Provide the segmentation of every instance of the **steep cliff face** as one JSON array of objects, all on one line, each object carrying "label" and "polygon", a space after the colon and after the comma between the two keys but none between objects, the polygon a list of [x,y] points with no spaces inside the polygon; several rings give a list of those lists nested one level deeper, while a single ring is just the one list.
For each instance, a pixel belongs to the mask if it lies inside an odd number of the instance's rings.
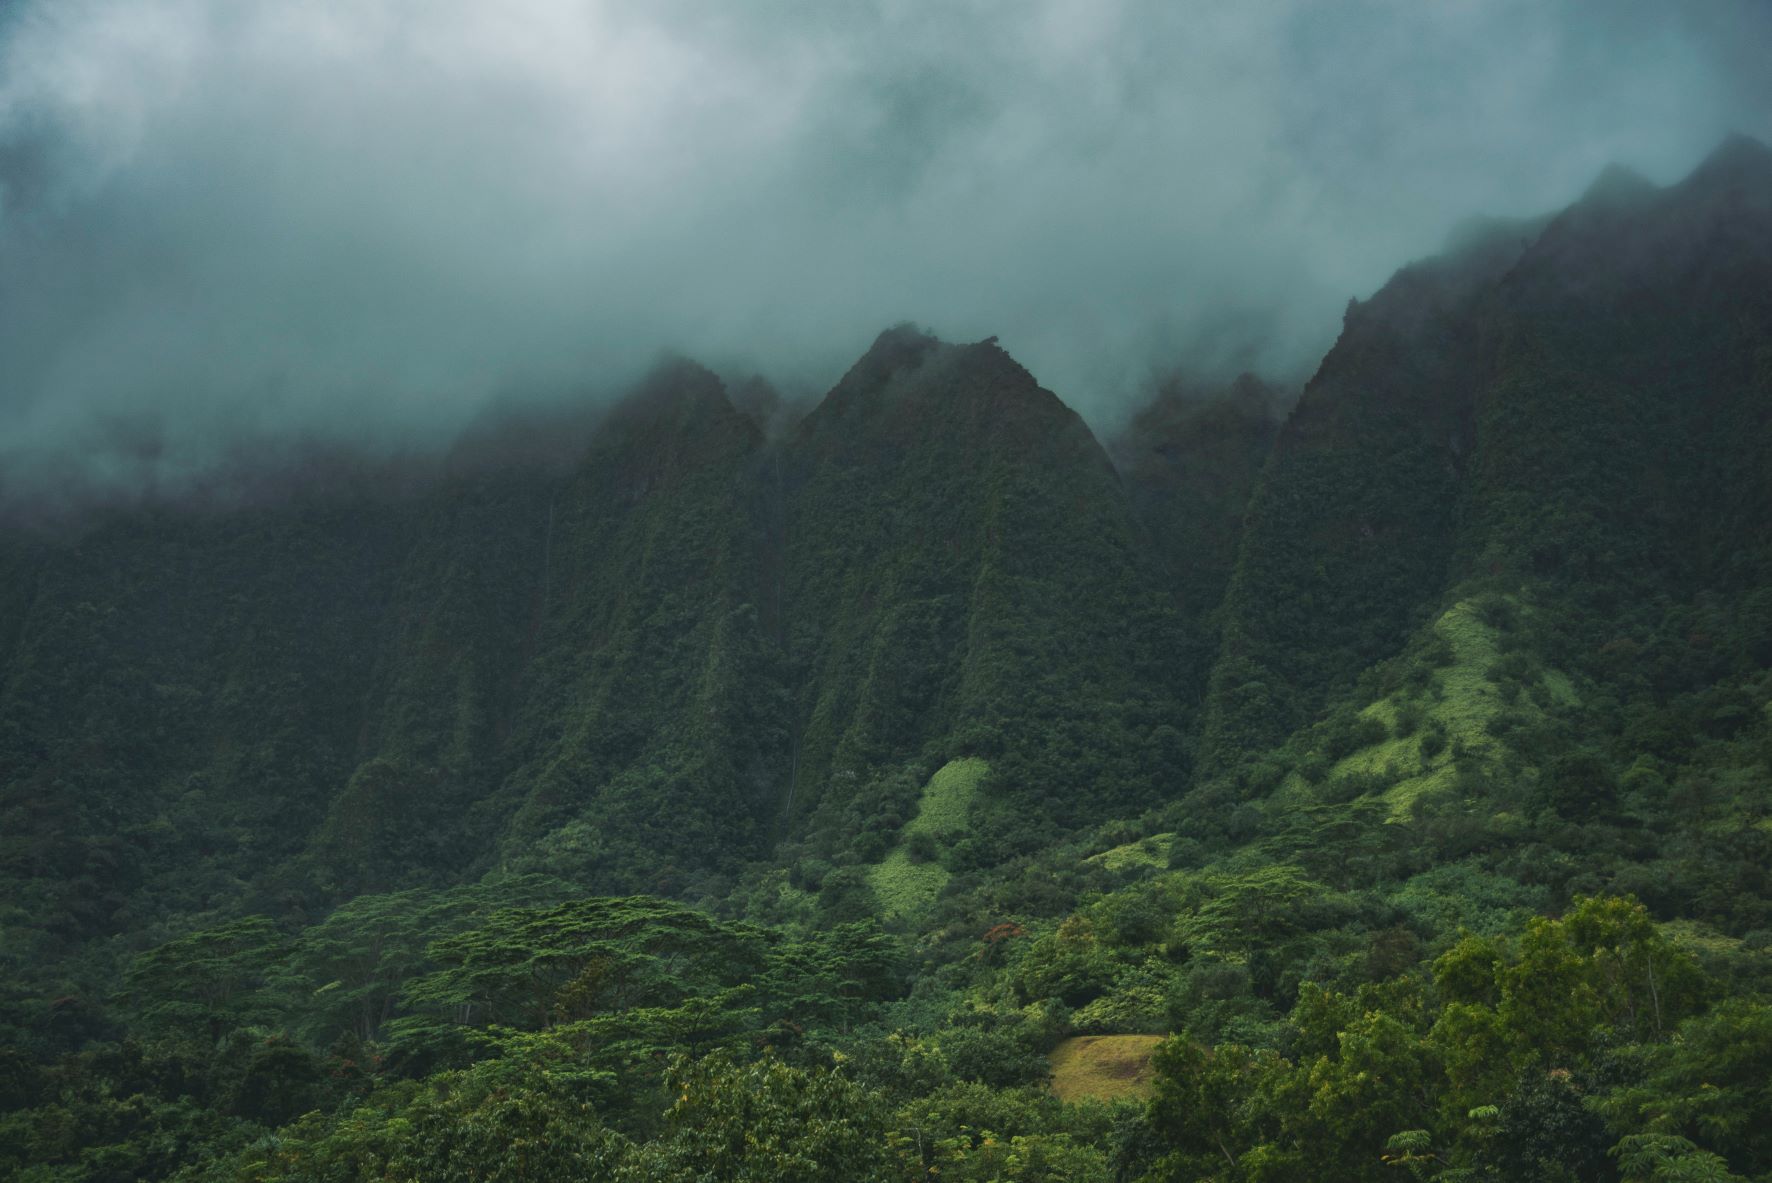
[{"label": "steep cliff face", "polygon": [[390,631],[366,724],[367,756],[332,807],[318,853],[333,873],[497,860],[514,868],[541,867],[595,884],[669,886],[690,870],[758,852],[757,820],[774,788],[770,730],[750,717],[771,702],[772,670],[760,666],[755,601],[759,577],[747,491],[761,440],[754,426],[731,407],[713,375],[687,364],[664,368],[604,422],[584,455],[562,476],[498,468],[446,489],[422,514],[417,536],[400,563]]},{"label": "steep cliff face", "polygon": [[779,679],[757,615],[761,576],[753,495],[761,437],[754,425],[731,406],[713,375],[690,367],[660,390],[644,391],[608,424],[571,480],[559,490],[537,655],[526,670],[508,750],[516,764],[502,791],[517,810],[503,837],[500,856],[509,864],[594,880],[618,868],[621,880],[681,891],[683,873],[759,855],[784,771]]},{"label": "steep cliff face", "polygon": [[[534,834],[543,817],[575,816],[645,756],[645,740],[690,711],[690,699],[719,692],[704,669],[752,577],[725,485],[739,478],[758,439],[747,421],[724,408],[710,375],[662,375],[602,430],[598,444],[568,476],[546,468],[482,468],[406,496],[354,496],[314,490],[274,505],[206,513],[181,505],[105,513],[70,535],[15,531],[7,535],[0,721],[8,873],[55,897],[43,914],[98,928],[129,922],[127,898],[173,868],[210,867],[192,907],[237,895],[244,880],[294,890],[313,877],[334,892],[484,868],[500,835]],[[562,770],[587,757],[588,735],[600,736],[596,768],[559,790]],[[718,724],[698,703],[700,726]]]},{"label": "steep cliff face", "polygon": [[1669,593],[1720,554],[1763,550],[1765,432],[1769,174],[1764,146],[1735,140],[1680,184],[1664,190],[1609,172],[1572,208],[1543,222],[1490,227],[1447,256],[1403,270],[1369,302],[1350,306],[1346,327],[1280,434],[1268,471],[1250,503],[1247,529],[1227,597],[1223,648],[1214,671],[1201,744],[1212,767],[1275,741],[1320,711],[1330,691],[1391,651],[1438,609],[1449,588],[1478,577],[1583,590],[1595,611],[1643,595]]},{"label": "steep cliff face", "polygon": [[606,890],[697,891],[812,824],[852,830],[876,804],[867,787],[917,761],[987,753],[999,770],[985,799],[1006,819],[981,859],[1177,790],[1184,776],[1174,613],[1142,547],[1119,478],[1081,420],[994,345],[949,346],[910,331],[890,331],[785,442],[771,448],[709,373],[686,363],[664,367],[572,452],[492,438],[397,495],[321,491],[201,513],[177,504],[110,512],[70,533],[8,532],[0,615],[8,868],[16,883],[38,879],[74,931],[126,924],[134,894],[192,860],[212,870],[192,908],[255,890],[267,900],[319,900],[502,869],[544,872]]},{"label": "steep cliff face", "polygon": [[[1772,151],[1747,139],[1726,144],[1686,180],[1664,191],[1605,177],[1582,203],[1554,219],[1493,295],[1493,371],[1478,408],[1481,459],[1472,469],[1465,546],[1467,563],[1555,576],[1566,583],[1624,581],[1631,589],[1688,595],[1697,586],[1730,586],[1727,568],[1764,547],[1767,498],[1768,346],[1772,325]],[[1734,572],[1733,583],[1764,577],[1758,568]]]},{"label": "steep cliff face", "polygon": [[1112,450],[1153,557],[1175,599],[1186,651],[1178,680],[1186,703],[1198,703],[1217,652],[1220,609],[1241,545],[1247,508],[1277,437],[1287,396],[1285,392],[1247,373],[1227,385],[1177,380],[1166,384],[1113,441]]},{"label": "steep cliff face", "polygon": [[781,457],[786,508],[786,649],[796,677],[799,738],[794,810],[806,810],[875,769],[930,752],[995,757],[997,801],[1057,827],[1152,799],[1181,778],[1176,619],[1148,554],[1141,548],[1127,497],[1105,454],[1080,419],[993,343],[952,346],[901,328],[885,334],[789,439]]},{"label": "steep cliff face", "polygon": [[797,844],[857,865],[869,859],[856,834],[877,825],[888,844],[935,768],[965,756],[985,761],[955,865],[986,866],[1084,825],[1169,800],[1337,706],[1361,671],[1396,653],[1455,597],[1486,589],[1549,608],[1558,667],[1675,693],[1772,647],[1772,153],[1739,140],[1667,190],[1615,172],[1556,218],[1481,227],[1349,310],[1344,333],[1281,426],[1269,415],[1277,396],[1249,379],[1219,398],[1160,398],[1116,445],[1119,470],[1078,417],[992,342],[951,346],[911,329],[889,330],[787,436],[771,444],[704,369],[668,364],[587,435],[540,427],[521,446],[492,432],[427,478],[300,483],[275,498],[107,509],[59,531],[9,526],[0,537],[0,859],[22,948],[47,947],[243,899],[273,910],[498,870],[558,875],[589,889],[717,895],[745,865]]}]

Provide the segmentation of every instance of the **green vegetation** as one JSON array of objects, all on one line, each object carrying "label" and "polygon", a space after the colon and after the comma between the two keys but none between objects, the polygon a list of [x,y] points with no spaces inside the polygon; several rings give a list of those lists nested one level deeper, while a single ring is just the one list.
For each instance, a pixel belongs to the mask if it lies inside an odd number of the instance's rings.
[{"label": "green vegetation", "polygon": [[1171,853],[1175,848],[1176,834],[1159,834],[1139,839],[1090,856],[1086,861],[1116,872],[1140,868],[1160,869],[1167,866]]},{"label": "green vegetation", "polygon": [[1356,744],[1320,774],[1327,792],[1344,796],[1365,791],[1382,791],[1396,818],[1406,817],[1422,794],[1449,791],[1475,766],[1491,767],[1500,747],[1493,733],[1497,719],[1506,714],[1509,726],[1543,725],[1549,710],[1574,708],[1580,703],[1568,677],[1516,652],[1503,656],[1501,630],[1484,618],[1507,617],[1522,611],[1513,599],[1492,594],[1473,600],[1460,600],[1434,621],[1423,639],[1413,677],[1391,694],[1362,708],[1355,716],[1332,716],[1317,753],[1329,755]]},{"label": "green vegetation", "polygon": [[1053,1092],[1063,1101],[1143,1099],[1151,1093],[1153,1077],[1150,1059],[1163,1038],[1155,1035],[1120,1035],[1116,1036],[1076,1036],[1061,1041],[1050,1054]]},{"label": "green vegetation", "polygon": [[907,327],[886,332],[786,442],[780,460],[785,661],[800,674],[796,753],[788,813],[808,857],[831,863],[879,861],[895,835],[880,819],[904,819],[924,778],[950,759],[976,756],[991,763],[971,824],[950,860],[957,868],[988,866],[1041,847],[1066,830],[1153,804],[1186,769],[1179,621],[1109,459],[1079,418],[993,343],[948,347]]},{"label": "green vegetation", "polygon": [[249,505],[119,507],[64,533],[0,530],[0,1174],[34,1183],[497,1180],[1266,1183],[1772,1181],[1772,427],[1772,153],[1737,144],[1681,186],[1592,202],[1409,269],[1349,316],[1347,330],[1282,428],[1251,381],[1217,397],[1169,391],[1108,460],[1078,419],[994,345],[949,346],[909,329],[890,330],[798,428],[770,443],[696,367],[668,364],[576,452],[481,443],[422,480],[384,473]]},{"label": "green vegetation", "polygon": [[869,882],[879,902],[882,915],[888,918],[916,920],[925,914],[950,877],[939,861],[965,833],[971,802],[989,766],[984,760],[973,758],[949,762],[935,773],[920,794],[915,816],[900,829],[898,845],[869,874]]}]

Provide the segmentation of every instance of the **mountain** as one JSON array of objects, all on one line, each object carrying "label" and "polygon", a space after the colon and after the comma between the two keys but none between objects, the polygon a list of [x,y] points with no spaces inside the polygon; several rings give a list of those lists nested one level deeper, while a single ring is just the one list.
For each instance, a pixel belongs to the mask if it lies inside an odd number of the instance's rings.
[{"label": "mountain", "polygon": [[[15,883],[37,882],[53,929],[71,935],[126,929],[172,873],[186,882],[180,907],[213,908],[234,895],[325,904],[362,892],[457,880],[490,870],[546,873],[608,890],[719,891],[713,879],[812,829],[823,854],[894,839],[879,819],[914,811],[917,789],[943,761],[976,755],[996,762],[969,857],[989,863],[1084,822],[1156,802],[1185,776],[1174,615],[1144,553],[1116,472],[1081,420],[994,345],[950,346],[906,329],[889,331],[786,440],[772,447],[705,369],[672,362],[609,414],[570,463],[527,463],[522,443],[475,441],[428,484],[396,494],[308,492],[284,502],[193,512],[172,504],[106,511],[69,533],[18,527],[8,534],[6,658],[0,711],[9,741],[3,797]],[[192,861],[212,871],[201,890],[189,886]]]},{"label": "mountain", "polygon": [[[448,865],[542,867],[586,883],[674,892],[682,875],[759,851],[780,755],[767,714],[773,670],[761,649],[755,604],[762,578],[754,548],[755,522],[743,492],[756,468],[761,434],[728,403],[712,374],[686,363],[665,366],[608,417],[581,458],[562,476],[493,471],[428,498],[416,535],[400,561],[385,651],[363,726],[362,759],[331,805],[320,835],[318,858],[333,876],[385,865],[390,874],[371,886],[394,886]],[[454,847],[401,848],[448,837]]]},{"label": "mountain", "polygon": [[903,327],[885,333],[787,440],[779,460],[784,514],[783,645],[797,685],[796,769],[790,813],[817,809],[835,786],[920,755],[989,757],[995,769],[986,794],[996,813],[970,840],[987,861],[1091,819],[1153,803],[1186,775],[1177,701],[1177,627],[1112,464],[1082,421],[992,342],[955,347]]},{"label": "mountain", "polygon": [[1248,528],[1226,599],[1224,647],[1216,665],[1202,743],[1207,764],[1222,768],[1240,752],[1277,742],[1320,711],[1327,698],[1436,614],[1452,589],[1477,578],[1591,594],[1582,627],[1655,596],[1691,597],[1721,578],[1741,587],[1763,581],[1766,499],[1765,309],[1769,291],[1768,150],[1749,140],[1726,143],[1685,181],[1664,191],[1610,173],[1569,209],[1544,222],[1491,227],[1448,255],[1406,268],[1366,303],[1350,305],[1343,331],[1279,435],[1268,470],[1248,509]]},{"label": "mountain", "polygon": [[1227,385],[1181,379],[1170,380],[1115,438],[1111,446],[1148,546],[1159,564],[1183,622],[1182,634],[1189,648],[1181,670],[1186,701],[1197,707],[1217,652],[1219,625],[1216,618],[1242,542],[1245,513],[1279,432],[1285,394],[1252,374],[1242,374]]},{"label": "mountain", "polygon": [[1388,1177],[1603,1180],[1772,1178],[1772,615],[1772,149],[1736,137],[1674,186],[1609,169],[1569,208],[1538,219],[1475,222],[1347,311],[1341,336],[1296,398],[1255,378],[1168,381],[1108,444],[1001,348],[891,328],[795,423],[773,390],[670,360],[608,411],[493,417],[432,463],[308,460],[227,489],[7,516],[0,528],[0,1171],[37,1179],[663,1178],[1378,1181]]}]

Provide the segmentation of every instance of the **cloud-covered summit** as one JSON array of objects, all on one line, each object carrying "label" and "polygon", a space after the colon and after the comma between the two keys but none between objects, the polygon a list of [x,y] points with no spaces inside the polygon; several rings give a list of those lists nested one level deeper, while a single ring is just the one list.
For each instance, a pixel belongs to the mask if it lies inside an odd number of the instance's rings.
[{"label": "cloud-covered summit", "polygon": [[787,384],[827,385],[882,325],[911,317],[953,340],[997,334],[1043,381],[1095,419],[1110,419],[1157,366],[1305,368],[1332,338],[1348,295],[1365,295],[1469,213],[1528,214],[1569,201],[1614,159],[1667,181],[1731,130],[1772,133],[1772,8],[1752,0],[1588,3],[1499,0],[1207,3],[1202,0],[658,1],[466,0],[17,0],[0,11],[0,437],[6,448],[103,454],[113,440],[153,438],[151,464],[198,463],[217,438],[292,431],[427,439],[452,432],[489,399],[531,391],[616,388],[669,347],[730,371],[758,369]]}]

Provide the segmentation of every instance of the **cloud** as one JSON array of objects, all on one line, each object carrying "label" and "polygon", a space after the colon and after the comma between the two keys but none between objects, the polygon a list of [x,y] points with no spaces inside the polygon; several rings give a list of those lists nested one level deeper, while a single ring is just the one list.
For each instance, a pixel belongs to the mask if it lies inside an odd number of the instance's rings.
[{"label": "cloud", "polygon": [[1772,133],[1772,8],[1756,1],[1254,0],[1246,5],[1190,0],[648,0],[423,0],[17,0],[0,15],[0,438],[13,450],[98,453],[122,436],[156,435],[155,456],[191,459],[227,436],[307,432],[420,442],[450,435],[491,399],[522,391],[615,390],[664,349],[821,388],[886,324],[911,318],[954,340],[993,335],[1098,423],[1116,417],[1153,368],[1179,361],[1302,370],[1331,342],[1348,295],[1365,295],[1469,213],[1531,213],[1568,201],[1611,160],[1671,180],[1729,130]]}]

